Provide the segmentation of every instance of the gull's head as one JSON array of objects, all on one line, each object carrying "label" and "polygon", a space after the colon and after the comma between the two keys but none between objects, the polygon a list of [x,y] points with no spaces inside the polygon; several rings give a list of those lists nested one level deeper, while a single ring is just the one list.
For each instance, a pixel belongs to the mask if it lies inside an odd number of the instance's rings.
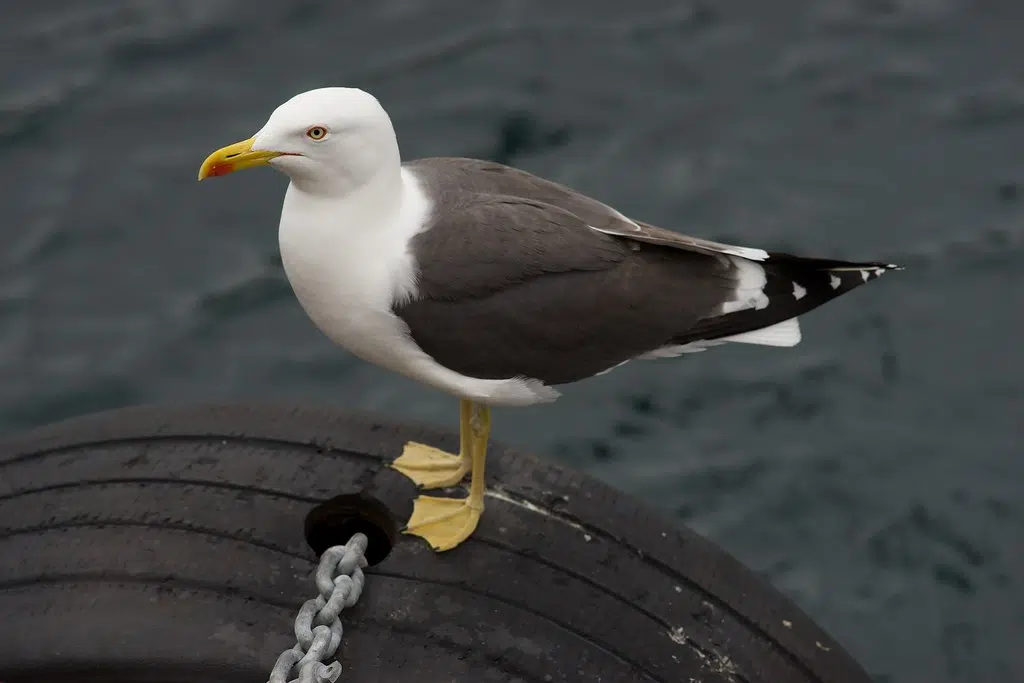
[{"label": "gull's head", "polygon": [[278,107],[254,136],[215,151],[203,163],[199,172],[199,180],[261,165],[269,165],[288,175],[296,185],[310,189],[323,188],[339,192],[352,191],[385,171],[398,169],[400,162],[394,130],[389,117],[376,98],[364,91],[352,88],[331,87],[308,91],[295,96]]}]

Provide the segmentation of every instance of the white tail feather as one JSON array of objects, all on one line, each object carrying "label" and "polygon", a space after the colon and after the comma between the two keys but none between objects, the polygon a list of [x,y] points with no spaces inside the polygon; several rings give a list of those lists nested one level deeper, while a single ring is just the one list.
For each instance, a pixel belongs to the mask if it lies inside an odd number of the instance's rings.
[{"label": "white tail feather", "polygon": [[709,348],[731,342],[780,347],[789,347],[797,345],[801,340],[802,336],[797,318],[794,317],[768,327],[748,332],[712,340],[701,340],[682,345],[665,346],[637,356],[635,360],[649,360],[669,358],[674,358],[684,354],[702,352]]},{"label": "white tail feather", "polygon": [[761,329],[721,338],[722,341],[782,347],[789,347],[797,345],[801,340],[802,336],[797,318],[795,317]]}]

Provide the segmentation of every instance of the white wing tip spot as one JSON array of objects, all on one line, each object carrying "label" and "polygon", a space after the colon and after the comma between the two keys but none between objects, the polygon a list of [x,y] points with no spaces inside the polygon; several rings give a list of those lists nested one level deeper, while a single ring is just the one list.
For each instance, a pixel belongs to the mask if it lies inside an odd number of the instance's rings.
[{"label": "white wing tip spot", "polygon": [[830,282],[831,288],[835,290],[839,288],[841,284],[841,279],[834,274],[830,274]]},{"label": "white wing tip spot", "polygon": [[793,295],[796,300],[802,299],[806,294],[807,290],[796,282],[794,280],[793,285]]},{"label": "white wing tip spot", "polygon": [[860,270],[860,275],[865,283],[868,279],[870,274],[868,270]]}]

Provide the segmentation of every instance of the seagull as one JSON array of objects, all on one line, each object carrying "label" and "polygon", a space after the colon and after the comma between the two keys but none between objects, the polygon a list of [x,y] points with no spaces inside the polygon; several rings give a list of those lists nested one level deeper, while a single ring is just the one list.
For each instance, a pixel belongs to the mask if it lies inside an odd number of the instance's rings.
[{"label": "seagull", "polygon": [[266,164],[289,177],[279,221],[279,245],[284,271],[302,308],[321,333],[357,357],[460,398],[460,446],[458,455],[410,441],[391,465],[426,491],[457,486],[470,474],[469,495],[458,498],[418,494],[404,532],[424,538],[435,551],[450,550],[472,535],[484,510],[485,462],[493,406],[526,406],[556,400],[558,387],[604,373],[632,360],[678,357],[731,342],[790,348],[802,339],[797,317],[893,269],[895,264],[812,258],[720,243],[664,229],[630,218],[612,207],[560,184],[512,167],[483,160],[449,157],[402,161],[392,121],[377,99],[359,88],[327,87],[304,92],[278,106],[254,136],[215,151],[200,165],[199,180]]}]

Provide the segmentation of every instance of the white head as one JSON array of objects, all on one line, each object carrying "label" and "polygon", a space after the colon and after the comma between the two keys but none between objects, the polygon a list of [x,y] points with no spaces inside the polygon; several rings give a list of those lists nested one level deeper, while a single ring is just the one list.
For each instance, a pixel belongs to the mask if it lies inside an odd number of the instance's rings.
[{"label": "white head", "polygon": [[264,126],[251,138],[216,151],[203,162],[198,179],[226,174],[244,168],[269,164],[288,175],[295,186],[304,191],[344,196],[383,174],[399,174],[400,157],[393,127],[389,117],[376,98],[360,89],[333,87],[308,91],[295,96],[275,109]]}]

